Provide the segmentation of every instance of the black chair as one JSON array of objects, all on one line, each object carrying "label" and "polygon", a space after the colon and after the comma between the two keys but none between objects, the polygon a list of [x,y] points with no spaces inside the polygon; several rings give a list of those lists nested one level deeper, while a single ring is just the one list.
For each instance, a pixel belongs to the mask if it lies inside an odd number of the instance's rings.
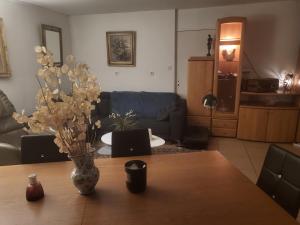
[{"label": "black chair", "polygon": [[300,205],[300,157],[276,145],[270,145],[270,146],[265,159],[261,173],[258,179],[257,184],[261,189],[271,197],[291,215],[295,218],[297,217]]},{"label": "black chair", "polygon": [[54,142],[54,140],[55,136],[51,135],[26,135],[21,137],[21,162],[25,164],[30,163],[38,163],[51,162],[64,161],[68,160],[67,154],[63,153],[60,153],[58,148]]},{"label": "black chair", "polygon": [[136,130],[118,131],[113,131],[112,134],[112,157],[124,157],[129,156],[150,155],[151,153],[151,148],[150,143],[149,134],[147,129],[134,129]]}]

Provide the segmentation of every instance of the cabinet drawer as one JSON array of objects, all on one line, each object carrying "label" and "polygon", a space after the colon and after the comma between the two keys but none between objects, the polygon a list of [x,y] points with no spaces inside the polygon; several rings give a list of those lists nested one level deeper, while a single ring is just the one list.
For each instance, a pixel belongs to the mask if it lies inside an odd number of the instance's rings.
[{"label": "cabinet drawer", "polygon": [[237,127],[237,120],[225,120],[217,119],[213,119],[212,124],[213,128],[221,128],[232,129],[236,129]]},{"label": "cabinet drawer", "polygon": [[212,128],[212,132],[213,136],[229,137],[236,137],[236,129],[232,129],[220,128]]},{"label": "cabinet drawer", "polygon": [[201,126],[206,127],[210,129],[211,125],[211,117],[194,116],[187,116],[187,121],[189,126]]}]

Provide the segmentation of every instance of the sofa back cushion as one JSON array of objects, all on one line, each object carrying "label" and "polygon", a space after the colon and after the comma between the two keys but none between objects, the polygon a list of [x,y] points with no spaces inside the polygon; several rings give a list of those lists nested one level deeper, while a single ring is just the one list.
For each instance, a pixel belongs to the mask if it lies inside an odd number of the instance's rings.
[{"label": "sofa back cushion", "polygon": [[177,96],[175,93],[155,92],[111,92],[111,104],[112,112],[118,113],[123,115],[131,110],[133,110],[137,117],[142,118],[153,118],[157,119],[161,115],[162,111],[164,114],[166,110],[171,108],[176,105]]},{"label": "sofa back cushion", "polygon": [[11,102],[10,102],[8,98],[4,93],[4,92],[0,90],[0,118],[3,118],[11,116],[13,113],[14,111],[15,113],[15,108]]},{"label": "sofa back cushion", "polygon": [[108,117],[111,112],[111,105],[110,96],[110,92],[101,92],[100,97],[100,103],[96,104],[96,109],[95,107],[96,114],[100,116],[100,118],[103,118]]}]

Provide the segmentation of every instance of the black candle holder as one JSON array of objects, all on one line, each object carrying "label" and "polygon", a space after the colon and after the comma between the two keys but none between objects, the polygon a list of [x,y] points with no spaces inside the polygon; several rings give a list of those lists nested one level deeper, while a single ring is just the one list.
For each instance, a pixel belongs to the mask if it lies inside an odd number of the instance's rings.
[{"label": "black candle holder", "polygon": [[125,170],[127,174],[127,179],[126,184],[129,191],[133,193],[140,193],[145,191],[147,184],[147,165],[144,161],[138,160],[132,160],[125,163]]}]

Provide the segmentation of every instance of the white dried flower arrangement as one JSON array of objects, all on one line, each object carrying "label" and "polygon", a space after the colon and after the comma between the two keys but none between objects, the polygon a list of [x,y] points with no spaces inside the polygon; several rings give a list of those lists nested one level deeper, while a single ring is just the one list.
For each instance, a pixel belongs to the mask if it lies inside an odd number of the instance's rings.
[{"label": "white dried flower arrangement", "polygon": [[[65,64],[61,67],[55,66],[53,62],[53,56],[45,47],[37,46],[35,50],[37,57],[37,62],[42,66],[38,71],[37,78],[41,88],[38,92],[36,97],[37,103],[36,109],[30,117],[26,116],[23,109],[22,114],[14,113],[13,116],[19,123],[27,123],[33,133],[49,132],[54,133],[56,137],[54,141],[59,148],[60,152],[68,153],[71,156],[81,155],[90,151],[96,143],[96,128],[100,128],[101,124],[99,120],[93,123],[91,119],[91,112],[94,108],[93,102],[97,101],[99,104],[100,87],[96,80],[96,77],[90,73],[86,64],[77,63],[73,55],[67,56]],[[64,76],[72,83],[72,93],[68,96],[61,88],[61,81]]]}]

